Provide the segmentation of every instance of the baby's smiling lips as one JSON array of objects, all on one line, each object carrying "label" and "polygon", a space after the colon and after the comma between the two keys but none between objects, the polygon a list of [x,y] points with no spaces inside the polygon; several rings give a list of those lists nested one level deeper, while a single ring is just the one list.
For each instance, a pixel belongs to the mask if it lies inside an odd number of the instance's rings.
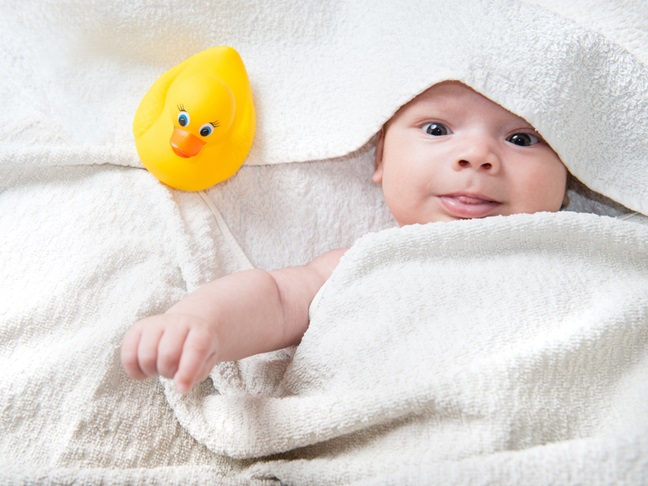
[{"label": "baby's smiling lips", "polygon": [[455,193],[438,196],[441,203],[450,216],[461,218],[481,218],[487,216],[493,212],[501,203],[483,195],[466,193]]}]

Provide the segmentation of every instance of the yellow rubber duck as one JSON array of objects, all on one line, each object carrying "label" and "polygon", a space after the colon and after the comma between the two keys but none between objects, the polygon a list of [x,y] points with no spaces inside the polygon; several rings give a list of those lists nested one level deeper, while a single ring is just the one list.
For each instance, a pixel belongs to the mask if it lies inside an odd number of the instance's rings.
[{"label": "yellow rubber duck", "polygon": [[227,46],[218,46],[203,51],[187,59],[158,78],[143,98],[135,113],[133,129],[138,154],[145,167],[160,181],[174,188],[189,191],[198,191],[206,189],[234,175],[245,160],[251,148],[256,128],[256,120],[251,88],[246,69],[237,51]]}]

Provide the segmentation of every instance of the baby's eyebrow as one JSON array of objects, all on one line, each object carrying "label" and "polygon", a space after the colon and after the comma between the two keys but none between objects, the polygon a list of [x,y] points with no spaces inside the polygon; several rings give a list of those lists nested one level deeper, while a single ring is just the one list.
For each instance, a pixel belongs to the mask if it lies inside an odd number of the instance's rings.
[{"label": "baby's eyebrow", "polygon": [[443,111],[451,109],[456,106],[449,100],[439,99],[423,99],[419,101],[419,106],[423,109],[430,111]]},{"label": "baby's eyebrow", "polygon": [[538,136],[541,136],[540,132],[533,126],[529,124],[528,125],[528,130],[530,130],[535,134]]},{"label": "baby's eyebrow", "polygon": [[514,129],[516,131],[530,131],[536,133],[538,133],[536,129],[531,125],[529,124],[521,124],[519,127]]}]

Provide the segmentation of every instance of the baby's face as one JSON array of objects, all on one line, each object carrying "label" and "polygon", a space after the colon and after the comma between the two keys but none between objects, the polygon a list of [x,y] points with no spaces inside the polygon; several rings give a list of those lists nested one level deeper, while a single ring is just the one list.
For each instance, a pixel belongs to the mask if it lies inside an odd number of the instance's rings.
[{"label": "baby's face", "polygon": [[545,211],[558,211],[565,200],[567,171],[557,155],[527,122],[460,83],[448,82],[434,86],[401,108],[388,123],[377,144],[374,181],[382,184],[385,199],[392,213],[400,225]]}]

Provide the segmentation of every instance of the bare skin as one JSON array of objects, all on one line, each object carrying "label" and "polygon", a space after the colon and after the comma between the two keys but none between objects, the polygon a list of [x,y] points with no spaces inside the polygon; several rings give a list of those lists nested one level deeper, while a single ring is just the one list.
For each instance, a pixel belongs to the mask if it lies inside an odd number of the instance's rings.
[{"label": "bare skin", "polygon": [[[557,155],[527,122],[460,83],[448,82],[436,85],[402,107],[379,134],[376,150],[376,167],[373,180],[381,184],[386,202],[398,224],[402,225],[545,211],[557,211],[566,200],[567,171]],[[309,324],[308,311],[314,296],[333,272],[345,250],[334,250],[306,265],[270,272],[253,270],[232,274],[205,285],[183,299],[163,314],[145,318],[135,323],[124,337],[121,356],[125,371],[136,380],[160,375],[173,379],[178,390],[185,394],[197,383],[207,378],[216,363],[234,360],[298,344]]]},{"label": "bare skin", "polygon": [[121,353],[123,367],[132,378],[143,379],[159,375],[173,379],[177,390],[185,394],[197,383],[207,378],[216,363],[233,360],[298,344],[308,325],[308,308],[316,293],[330,276],[345,250],[335,250],[321,256],[305,266],[287,268],[272,272],[252,270],[232,274],[206,284],[184,298],[163,314],[147,317],[134,324],[125,335]]}]

